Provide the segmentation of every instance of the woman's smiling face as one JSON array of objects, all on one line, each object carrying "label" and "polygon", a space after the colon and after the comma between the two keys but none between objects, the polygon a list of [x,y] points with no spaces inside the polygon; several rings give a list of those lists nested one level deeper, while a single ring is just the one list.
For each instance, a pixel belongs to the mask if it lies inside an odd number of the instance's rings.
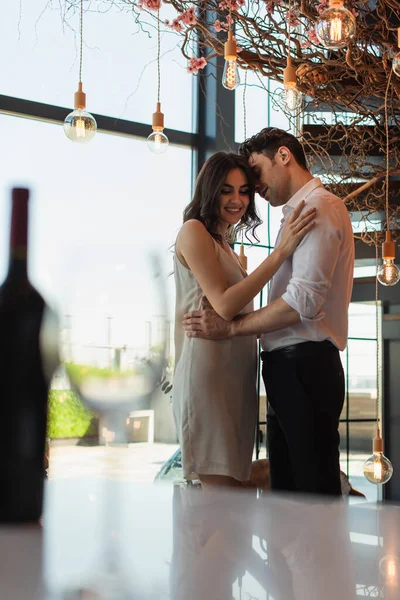
[{"label": "woman's smiling face", "polygon": [[236,225],[245,213],[249,205],[250,200],[249,195],[249,185],[243,170],[236,168],[228,172],[220,193],[219,209],[219,213],[221,224],[232,225]]}]

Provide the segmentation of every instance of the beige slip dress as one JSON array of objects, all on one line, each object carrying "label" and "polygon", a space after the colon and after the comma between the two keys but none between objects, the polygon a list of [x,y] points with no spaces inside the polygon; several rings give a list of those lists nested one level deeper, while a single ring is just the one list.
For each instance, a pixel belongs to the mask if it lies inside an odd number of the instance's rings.
[{"label": "beige slip dress", "polygon": [[[182,324],[183,315],[187,312],[199,309],[203,292],[191,271],[181,263],[175,252],[174,261],[174,274],[176,289],[175,338],[175,367],[172,402],[175,422],[182,455],[183,476],[187,479],[193,479],[199,474],[230,476],[240,481],[249,480],[255,436],[257,411],[256,378],[257,365],[256,356],[256,336],[249,336],[217,341],[186,337]],[[234,253],[229,254],[215,241],[216,253],[229,287],[243,279],[246,275]],[[242,313],[252,312],[254,306],[252,302],[243,309]]]}]

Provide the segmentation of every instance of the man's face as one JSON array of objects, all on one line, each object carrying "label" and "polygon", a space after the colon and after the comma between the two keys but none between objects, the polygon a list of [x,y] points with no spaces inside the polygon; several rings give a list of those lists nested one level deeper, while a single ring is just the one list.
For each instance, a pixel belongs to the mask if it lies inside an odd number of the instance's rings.
[{"label": "man's face", "polygon": [[256,190],[259,195],[270,203],[274,207],[285,205],[290,198],[288,174],[287,170],[280,159],[279,150],[272,160],[263,154],[254,152],[249,156],[249,163],[256,177]]}]

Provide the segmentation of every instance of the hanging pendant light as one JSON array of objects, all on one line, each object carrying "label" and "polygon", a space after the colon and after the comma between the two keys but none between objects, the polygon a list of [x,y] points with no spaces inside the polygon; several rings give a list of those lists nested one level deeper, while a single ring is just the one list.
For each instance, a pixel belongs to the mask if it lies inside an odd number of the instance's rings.
[{"label": "hanging pendant light", "polygon": [[81,143],[88,143],[95,135],[97,128],[97,124],[95,118],[85,110],[86,106],[86,96],[82,89],[82,82],[80,81],[78,85],[78,90],[74,95],[74,111],[68,114],[64,121],[64,132],[71,141]]},{"label": "hanging pendant light", "polygon": [[386,230],[386,239],[382,246],[382,254],[383,264],[379,268],[377,272],[377,278],[380,283],[385,286],[394,286],[400,281],[400,268],[394,263],[395,255],[395,245],[391,238],[391,234],[390,230]]},{"label": "hanging pendant light", "polygon": [[163,133],[164,125],[164,115],[161,111],[161,106],[160,102],[157,102],[156,111],[153,115],[152,120],[152,125],[153,133],[148,136],[147,141],[147,146],[152,152],[156,154],[160,154],[166,151],[168,147],[169,143],[167,136]]},{"label": "hanging pendant light", "polygon": [[[380,366],[379,362],[380,356],[379,317],[378,288],[378,281],[376,278],[375,288],[376,344],[376,380],[377,384],[376,407],[376,434],[373,440],[373,453],[365,462],[363,466],[364,477],[373,484],[386,484],[390,479],[393,472],[393,468],[389,459],[383,454],[384,446],[380,433],[379,421],[380,413],[380,408],[379,403],[381,390],[380,379]],[[375,242],[376,260],[376,268],[378,271],[378,246]]]},{"label": "hanging pendant light", "polygon": [[86,95],[83,91],[82,86],[82,62],[83,28],[83,0],[81,0],[80,11],[80,60],[79,77],[78,90],[74,95],[74,110],[65,118],[63,127],[66,135],[71,141],[79,143],[88,143],[95,135],[97,128],[97,124],[95,119],[90,113],[86,111]]},{"label": "hanging pendant light", "polygon": [[157,99],[156,110],[153,114],[152,119],[152,128],[153,132],[147,137],[147,145],[150,151],[156,154],[162,154],[167,150],[169,143],[168,138],[163,131],[164,129],[164,115],[161,111],[160,92],[160,85],[161,81],[160,70],[160,50],[161,46],[160,31],[160,16],[158,8],[157,23],[157,79],[158,83],[157,86]]},{"label": "hanging pendant light", "polygon": [[287,65],[283,72],[284,80],[284,88],[281,93],[281,100],[283,105],[292,112],[297,111],[302,106],[303,94],[297,87],[296,69],[292,65],[292,61],[289,48],[287,58]]},{"label": "hanging pendant light", "polygon": [[222,79],[222,84],[225,88],[229,90],[233,90],[237,88],[240,84],[240,80],[239,71],[237,63],[237,46],[236,42],[233,38],[232,30],[229,28],[228,34],[228,38],[224,45],[224,52],[225,64]]},{"label": "hanging pendant light", "polygon": [[399,77],[400,77],[400,26],[398,29],[398,46],[399,50],[395,55],[392,62],[392,68],[394,73]]},{"label": "hanging pendant light", "polygon": [[382,453],[384,449],[379,427],[377,426],[375,438],[373,440],[373,454],[364,462],[363,469],[364,475],[368,481],[374,484],[384,484],[388,482],[393,474],[393,467],[390,460]]},{"label": "hanging pendant light", "polygon": [[336,50],[347,46],[355,35],[356,31],[356,20],[353,14],[343,6],[343,0],[329,0],[329,8],[322,12],[316,23],[315,30],[318,39],[322,45],[329,49]]},{"label": "hanging pendant light", "polygon": [[239,254],[239,260],[241,265],[243,269],[247,271],[248,261],[247,262],[247,257],[244,252],[244,247],[243,238],[244,240],[243,233],[243,228],[241,231],[241,242]]},{"label": "hanging pendant light", "polygon": [[383,286],[393,286],[397,284],[400,279],[400,271],[398,266],[394,263],[395,255],[395,245],[392,240],[390,226],[389,199],[390,162],[389,131],[388,98],[392,75],[391,70],[386,87],[384,109],[385,107],[385,124],[386,146],[386,166],[385,189],[385,202],[386,224],[386,234],[385,241],[382,246],[382,254],[383,264],[377,270],[377,279]]}]

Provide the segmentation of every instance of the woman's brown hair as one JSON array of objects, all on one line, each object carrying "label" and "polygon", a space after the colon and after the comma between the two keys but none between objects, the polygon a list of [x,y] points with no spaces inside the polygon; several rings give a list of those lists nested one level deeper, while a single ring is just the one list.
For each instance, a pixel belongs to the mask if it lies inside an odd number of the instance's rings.
[{"label": "woman's brown hair", "polygon": [[255,202],[255,179],[247,160],[243,157],[234,153],[218,152],[206,161],[197,177],[193,199],[184,211],[183,220],[185,222],[191,219],[196,219],[202,222],[212,237],[221,243],[222,238],[217,232],[220,216],[220,194],[227,176],[232,169],[240,169],[245,175],[249,188],[249,205],[240,222],[235,226],[229,226],[227,233],[227,241],[233,243],[239,230],[244,229],[245,236],[250,239],[247,233],[251,232],[252,237],[259,241],[255,234],[255,230],[262,222],[257,213]]}]

